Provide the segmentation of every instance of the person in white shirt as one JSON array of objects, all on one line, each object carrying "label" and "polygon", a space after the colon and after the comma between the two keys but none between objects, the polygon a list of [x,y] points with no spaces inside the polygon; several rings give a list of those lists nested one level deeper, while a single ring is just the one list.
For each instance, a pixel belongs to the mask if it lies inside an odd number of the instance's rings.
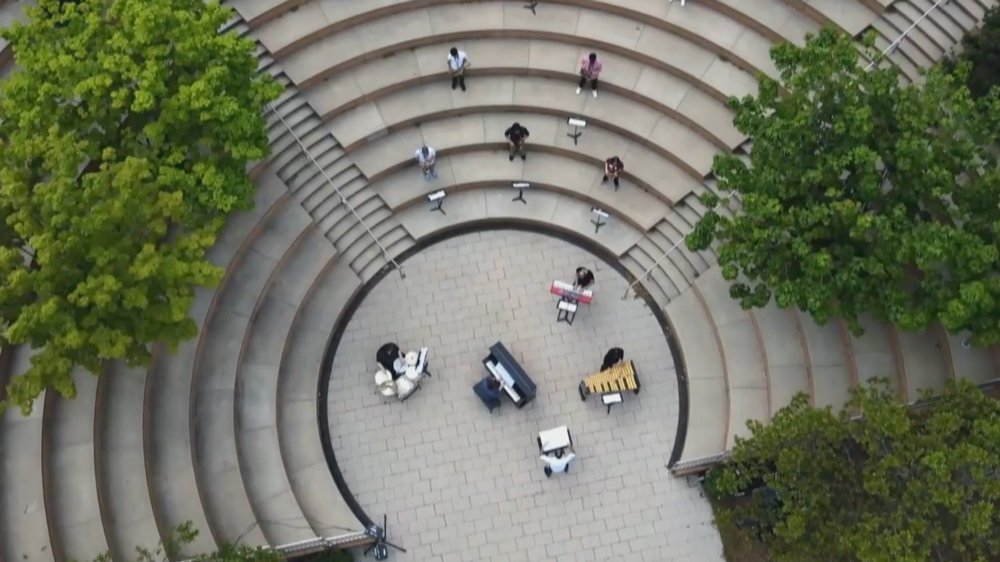
[{"label": "person in white shirt", "polygon": [[461,51],[454,47],[451,47],[447,61],[450,74],[452,78],[452,91],[460,86],[462,91],[466,91],[466,87],[464,79],[464,73],[466,68],[471,65],[465,52]]},{"label": "person in white shirt", "polygon": [[539,458],[548,465],[544,469],[546,476],[550,478],[553,473],[561,473],[568,472],[570,462],[575,459],[575,453],[571,452],[565,456],[561,450],[557,450],[551,455],[544,454]]},{"label": "person in white shirt", "polygon": [[438,176],[435,169],[436,163],[436,151],[431,147],[425,145],[415,151],[415,157],[423,173],[425,181],[429,181],[432,177],[437,178]]}]

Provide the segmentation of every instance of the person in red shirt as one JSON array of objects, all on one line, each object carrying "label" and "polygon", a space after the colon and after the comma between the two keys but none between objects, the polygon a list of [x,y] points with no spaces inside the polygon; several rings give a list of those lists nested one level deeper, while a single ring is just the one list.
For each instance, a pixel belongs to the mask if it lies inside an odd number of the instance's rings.
[{"label": "person in red shirt", "polygon": [[612,156],[605,161],[604,175],[602,180],[602,184],[606,183],[609,179],[612,179],[616,190],[619,188],[619,175],[624,169],[624,164],[620,158],[616,156]]}]

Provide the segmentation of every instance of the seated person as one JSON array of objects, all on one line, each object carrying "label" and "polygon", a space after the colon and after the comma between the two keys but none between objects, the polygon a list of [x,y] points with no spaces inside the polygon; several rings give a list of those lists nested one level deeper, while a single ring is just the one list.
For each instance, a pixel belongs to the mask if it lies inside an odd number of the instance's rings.
[{"label": "seated person", "polygon": [[481,395],[483,399],[499,401],[500,400],[502,385],[500,381],[492,376],[486,377],[485,388]]},{"label": "seated person", "polygon": [[593,272],[584,267],[578,267],[576,270],[576,275],[574,285],[574,290],[581,291],[586,289],[594,283],[595,278]]},{"label": "seated person", "polygon": [[550,477],[554,473],[563,473],[568,472],[570,462],[574,460],[576,456],[572,451],[568,455],[564,455],[562,450],[557,450],[552,454],[544,454],[540,457],[542,461],[546,463],[544,470],[546,477]]},{"label": "seated person", "polygon": [[403,354],[397,344],[393,343],[386,343],[379,348],[376,355],[377,362],[387,371],[392,374],[394,381],[405,373],[406,367]]},{"label": "seated person", "polygon": [[624,359],[624,352],[622,348],[614,347],[607,352],[604,358],[600,371],[602,372],[609,369],[620,362]]}]

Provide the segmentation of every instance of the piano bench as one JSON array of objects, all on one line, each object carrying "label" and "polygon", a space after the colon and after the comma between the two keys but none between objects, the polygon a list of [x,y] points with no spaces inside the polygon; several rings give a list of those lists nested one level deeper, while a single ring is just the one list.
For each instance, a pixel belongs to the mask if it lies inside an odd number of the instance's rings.
[{"label": "piano bench", "polygon": [[492,398],[486,394],[486,379],[482,379],[472,387],[473,391],[488,409],[491,414],[496,409],[498,410],[501,406],[501,400]]}]

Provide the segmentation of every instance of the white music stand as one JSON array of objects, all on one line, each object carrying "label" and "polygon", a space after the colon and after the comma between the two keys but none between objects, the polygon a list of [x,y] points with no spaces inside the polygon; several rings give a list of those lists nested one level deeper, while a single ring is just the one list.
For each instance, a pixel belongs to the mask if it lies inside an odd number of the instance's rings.
[{"label": "white music stand", "polygon": [[565,449],[573,445],[572,438],[567,426],[560,426],[555,428],[539,432],[537,441],[541,453],[545,454]]},{"label": "white music stand", "polygon": [[438,211],[445,215],[446,214],[442,207],[443,201],[447,194],[445,190],[441,190],[431,193],[426,196],[429,202],[436,205],[430,209],[431,212]]},{"label": "white music stand", "polygon": [[567,133],[567,136],[573,139],[575,147],[578,143],[578,139],[582,134],[582,132],[578,130],[587,126],[587,122],[584,120],[577,117],[569,117],[567,121],[568,124],[574,127],[574,133]]},{"label": "white music stand", "polygon": [[601,219],[608,219],[610,215],[609,213],[601,209],[596,207],[592,207],[591,211],[598,218],[590,222],[595,225],[595,234],[599,233],[600,227],[606,225],[608,221],[601,222]]},{"label": "white music stand", "polygon": [[512,187],[518,190],[518,196],[512,199],[512,201],[520,201],[525,204],[527,203],[523,196],[524,190],[530,188],[531,186],[530,182],[512,182]]}]

